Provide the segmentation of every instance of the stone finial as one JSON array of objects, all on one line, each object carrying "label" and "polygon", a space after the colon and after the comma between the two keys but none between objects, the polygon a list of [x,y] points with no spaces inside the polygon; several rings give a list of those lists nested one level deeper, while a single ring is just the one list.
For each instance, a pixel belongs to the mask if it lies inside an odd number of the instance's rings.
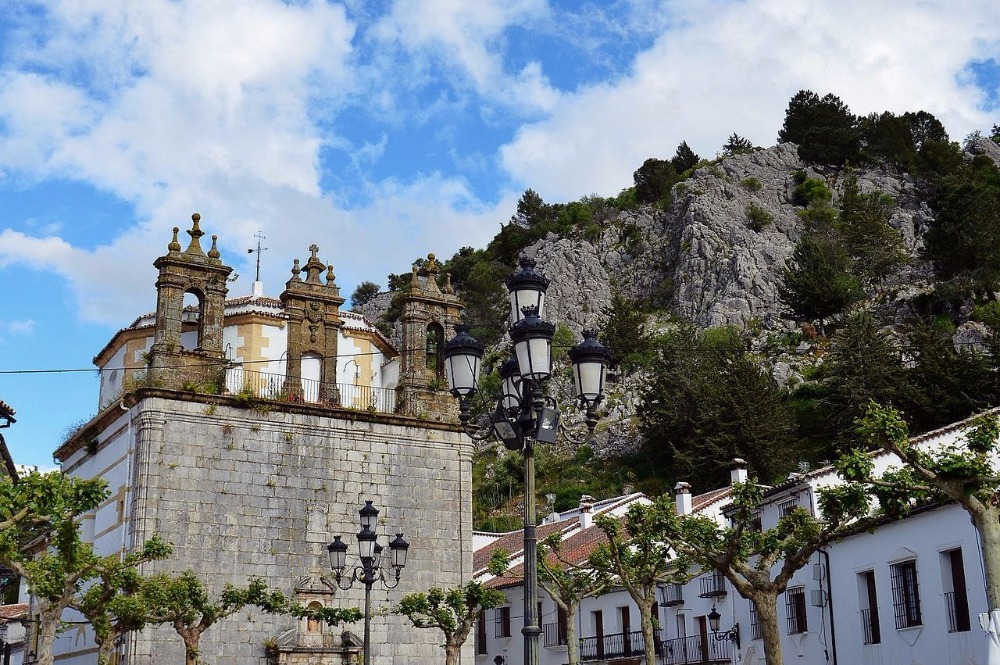
[{"label": "stone finial", "polygon": [[434,276],[441,272],[441,264],[437,261],[434,253],[429,253],[427,256],[427,260],[423,267],[427,275]]},{"label": "stone finial", "polygon": [[442,293],[449,295],[454,295],[454,289],[451,283],[451,273],[446,273],[446,280],[445,285],[442,290]]},{"label": "stone finial", "polygon": [[301,270],[299,262],[299,259],[294,259],[292,270],[291,268],[292,277],[290,281],[295,282],[300,282],[302,281],[300,276]]},{"label": "stone finial", "polygon": [[308,248],[311,254],[310,260],[318,260],[318,256],[319,246],[315,244],[311,244]]},{"label": "stone finial", "polygon": [[206,234],[201,230],[199,225],[201,217],[199,213],[194,213],[191,218],[193,223],[192,228],[186,232],[191,236],[191,241],[184,253],[204,256],[204,252],[200,244],[200,238]]},{"label": "stone finial", "polygon": [[215,260],[220,260],[221,255],[217,247],[217,242],[218,236],[213,234],[212,237],[212,246],[208,254],[208,258]]},{"label": "stone finial", "polygon": [[326,280],[327,286],[335,286],[335,278],[333,266],[332,264],[328,264],[327,269]]},{"label": "stone finial", "polygon": [[411,289],[418,290],[421,288],[419,279],[418,274],[418,269],[415,265],[412,268],[411,282],[410,283]]},{"label": "stone finial", "polygon": [[180,252],[181,248],[178,238],[179,231],[179,227],[173,227],[173,236],[172,240],[168,245],[168,252]]}]

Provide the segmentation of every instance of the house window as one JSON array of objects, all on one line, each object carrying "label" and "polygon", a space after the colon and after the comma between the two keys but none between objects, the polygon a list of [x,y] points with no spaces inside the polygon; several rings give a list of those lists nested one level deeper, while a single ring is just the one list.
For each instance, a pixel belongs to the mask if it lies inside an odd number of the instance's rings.
[{"label": "house window", "polygon": [[806,600],[804,587],[796,587],[786,590],[786,610],[787,630],[788,634],[798,634],[807,632]]},{"label": "house window", "polygon": [[917,573],[915,560],[909,560],[890,565],[890,568],[896,629],[922,625]]},{"label": "house window", "polygon": [[779,519],[785,517],[791,513],[798,505],[797,498],[793,498],[782,502],[778,504]]},{"label": "house window", "polygon": [[751,523],[750,528],[752,532],[762,532],[762,511],[758,509],[753,514]]},{"label": "house window", "polygon": [[762,640],[762,630],[758,612],[755,602],[751,600],[749,603],[749,614],[750,618],[751,640]]},{"label": "house window", "polygon": [[496,608],[495,613],[495,638],[507,638],[511,636],[511,608],[507,606]]},{"label": "house window", "polygon": [[557,605],[557,639],[559,645],[567,645],[567,636],[568,616],[565,610],[561,607]]},{"label": "house window", "polygon": [[961,548],[955,548],[941,553],[943,584],[949,632],[964,632],[970,630],[970,617],[965,575]]},{"label": "house window", "polygon": [[485,611],[481,611],[478,616],[475,643],[475,652],[480,655],[488,653],[487,648],[487,631]]},{"label": "house window", "polygon": [[879,644],[881,640],[877,595],[874,571],[870,570],[858,573],[857,577],[859,596],[859,604],[861,616],[863,641],[864,644]]}]

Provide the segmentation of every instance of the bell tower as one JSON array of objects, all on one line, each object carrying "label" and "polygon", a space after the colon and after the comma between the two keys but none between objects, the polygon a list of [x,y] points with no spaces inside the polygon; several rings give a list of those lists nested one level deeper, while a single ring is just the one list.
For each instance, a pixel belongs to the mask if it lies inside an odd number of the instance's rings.
[{"label": "bell tower", "polygon": [[[332,265],[327,265],[318,258],[319,247],[313,243],[309,248],[311,254],[304,268],[300,268],[298,259],[294,260],[292,276],[280,298],[288,317],[288,339],[284,392],[289,395],[301,395],[304,389],[321,402],[335,401],[338,396],[336,378],[339,333],[344,325],[338,310],[345,301],[336,283]],[[325,284],[319,277],[325,271]],[[305,279],[300,276],[304,269]]]},{"label": "bell tower", "polygon": [[444,288],[439,288],[437,281],[441,266],[434,254],[428,254],[427,261],[421,269],[413,268],[409,291],[400,297],[403,347],[401,351],[400,381],[397,390],[403,413],[416,416],[422,414],[434,420],[442,420],[455,411],[454,399],[449,395],[441,350],[445,341],[454,335],[454,325],[458,323],[463,306],[451,286],[449,273]]},{"label": "bell tower", "polygon": [[[206,234],[200,228],[200,215],[195,212],[192,216],[192,228],[187,232],[191,239],[188,248],[182,252],[178,237],[179,228],[174,227],[167,254],[157,258],[153,265],[158,269],[156,319],[154,341],[149,354],[149,377],[156,385],[177,390],[189,382],[221,385],[224,377],[225,359],[222,340],[227,280],[233,269],[222,263],[217,245],[217,236],[213,235],[211,248],[206,255],[199,240]],[[185,294],[190,294],[196,299],[196,305],[184,307]]]}]

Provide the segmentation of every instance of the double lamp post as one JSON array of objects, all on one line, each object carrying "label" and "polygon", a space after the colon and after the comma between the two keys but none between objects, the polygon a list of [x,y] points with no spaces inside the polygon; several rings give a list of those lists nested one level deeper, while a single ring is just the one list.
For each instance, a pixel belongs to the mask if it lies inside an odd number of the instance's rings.
[{"label": "double lamp post", "polygon": [[[560,412],[554,399],[546,396],[544,386],[551,373],[551,354],[555,325],[542,319],[549,280],[534,270],[535,262],[522,256],[519,269],[506,279],[510,304],[510,336],[513,346],[513,357],[503,364],[499,371],[502,382],[501,392],[489,417],[489,423],[479,427],[472,426],[471,401],[479,389],[479,374],[485,346],[469,334],[467,326],[456,326],[456,336],[445,343],[442,350],[451,393],[459,399],[460,420],[467,434],[478,441],[495,436],[507,449],[521,451],[524,462],[524,528],[523,532],[524,604],[524,665],[538,665],[538,637],[540,633],[537,598],[536,529],[534,443],[555,443],[560,420]],[[584,330],[584,340],[568,352],[573,365],[575,399],[584,413],[589,437],[597,424],[596,409],[603,397],[606,374],[611,355],[609,350],[598,341],[596,331]]]}]

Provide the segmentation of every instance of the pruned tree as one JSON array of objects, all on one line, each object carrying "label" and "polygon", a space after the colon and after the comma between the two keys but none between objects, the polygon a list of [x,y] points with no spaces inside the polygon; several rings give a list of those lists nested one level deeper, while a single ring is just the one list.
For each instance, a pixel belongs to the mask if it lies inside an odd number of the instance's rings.
[{"label": "pruned tree", "polygon": [[607,589],[608,576],[599,574],[589,566],[567,561],[561,557],[561,538],[559,534],[554,534],[541,542],[537,549],[538,557],[538,583],[561,609],[567,618],[566,627],[567,665],[580,665],[580,646],[577,636],[576,624],[573,620],[585,598],[598,596]]},{"label": "pruned tree", "polygon": [[506,601],[502,591],[486,587],[482,583],[471,581],[461,588],[447,589],[432,587],[425,593],[415,593],[404,596],[393,612],[406,616],[416,628],[437,628],[444,634],[445,665],[457,665],[461,647],[466,641],[481,612],[500,606]]},{"label": "pruned tree", "polygon": [[106,484],[100,479],[84,480],[56,473],[40,473],[34,470],[17,481],[5,477],[0,482],[0,561],[27,581],[29,593],[34,596],[39,623],[37,627],[37,655],[39,665],[53,665],[53,643],[62,625],[62,614],[77,597],[85,583],[98,575],[102,559],[95,554],[92,547],[80,540],[78,517],[99,505],[107,496]]},{"label": "pruned tree", "polygon": [[[597,574],[597,582],[604,587],[622,586],[638,607],[644,643],[644,657],[646,665],[656,665],[654,609],[658,585],[669,582],[683,582],[687,576],[684,570],[673,565],[670,545],[662,538],[674,516],[674,504],[662,501],[657,501],[651,504],[632,504],[622,518],[606,514],[597,515],[595,522],[607,537],[607,542],[599,546],[589,557],[589,564]],[[631,636],[624,636],[625,641]]]},{"label": "pruned tree", "polygon": [[763,497],[764,486],[752,481],[732,484],[731,506],[727,511],[728,523],[723,524],[706,515],[674,515],[669,499],[656,500],[664,517],[659,537],[677,553],[675,564],[680,570],[698,569],[717,572],[725,576],[738,592],[754,604],[760,625],[766,665],[779,665],[783,663],[777,608],[777,598],[785,592],[794,574],[809,563],[811,557],[820,549],[842,538],[869,529],[874,524],[869,494],[860,485],[842,485],[822,489],[820,495],[821,517],[814,517],[801,507],[795,508],[779,519],[776,525],[765,530],[756,528],[755,519]]},{"label": "pruned tree", "polygon": [[[838,469],[842,476],[869,491],[878,498],[883,510],[893,515],[904,514],[916,503],[933,497],[953,501],[967,512],[978,533],[981,544],[988,608],[991,613],[1000,612],[1000,421],[994,411],[971,420],[965,427],[962,437],[950,444],[934,449],[916,446],[910,441],[906,422],[898,411],[872,402],[858,427],[860,438],[871,449],[885,451],[899,458],[904,466],[876,476],[872,457],[859,451],[838,461]],[[991,660],[1000,656],[1000,642],[994,625],[990,642]]]},{"label": "pruned tree", "polygon": [[143,579],[138,567],[145,562],[164,559],[170,555],[171,547],[156,536],[148,540],[140,551],[128,553],[124,555],[116,554],[100,559],[96,566],[97,579],[79,596],[70,602],[70,606],[78,611],[92,624],[98,649],[98,665],[107,665],[112,662],[114,649],[124,635],[132,630],[140,630],[155,620],[139,593]]},{"label": "pruned tree", "polygon": [[[213,598],[193,571],[186,570],[178,575],[163,573],[144,578],[137,594],[150,623],[170,623],[185,643],[185,665],[195,665],[199,663],[199,646],[202,635],[213,625],[249,605],[254,605],[269,613],[282,613],[290,611],[290,604],[281,592],[269,589],[264,581],[253,577],[244,588],[226,584],[219,597]],[[336,623],[339,618],[345,621],[356,621],[360,612],[355,608],[343,609],[334,608],[329,617],[324,617],[329,623]]]}]

